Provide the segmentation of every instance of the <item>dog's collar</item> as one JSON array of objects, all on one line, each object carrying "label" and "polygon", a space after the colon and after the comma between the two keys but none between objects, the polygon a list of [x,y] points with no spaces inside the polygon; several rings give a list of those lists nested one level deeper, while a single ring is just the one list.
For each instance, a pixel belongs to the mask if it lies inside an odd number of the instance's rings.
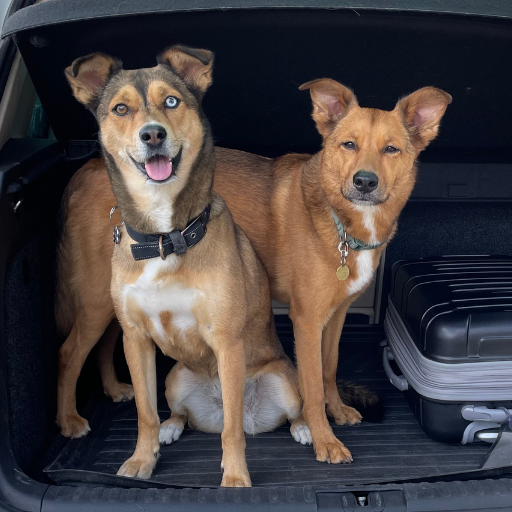
[{"label": "dog's collar", "polygon": [[164,260],[170,254],[174,253],[178,255],[186,254],[187,250],[195,245],[205,236],[210,215],[210,205],[208,205],[197,218],[191,221],[183,231],[177,229],[165,234],[146,234],[138,232],[125,223],[125,226],[128,234],[137,244],[131,244],[132,255],[135,261],[160,257]]},{"label": "dog's collar", "polygon": [[332,216],[339,234],[341,240],[346,242],[350,248],[356,251],[368,250],[372,250],[377,248],[384,244],[388,240],[386,239],[375,244],[368,244],[358,239],[351,237],[345,230],[343,224],[338,217],[332,208],[331,209]]}]

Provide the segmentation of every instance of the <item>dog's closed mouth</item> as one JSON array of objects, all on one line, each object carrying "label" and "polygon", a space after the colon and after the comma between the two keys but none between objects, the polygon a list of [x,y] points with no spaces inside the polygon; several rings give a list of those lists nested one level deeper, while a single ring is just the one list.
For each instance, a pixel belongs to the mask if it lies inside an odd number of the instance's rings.
[{"label": "dog's closed mouth", "polygon": [[363,194],[357,194],[357,196],[351,195],[349,194],[345,195],[341,190],[341,195],[347,200],[354,204],[362,206],[377,206],[386,202],[389,198],[389,194],[383,198],[377,198],[373,197]]},{"label": "dog's closed mouth", "polygon": [[146,175],[152,182],[163,183],[168,181],[175,177],[177,172],[181,157],[182,150],[181,148],[174,158],[170,158],[166,155],[156,155],[151,157],[144,163],[137,162],[132,158],[133,161],[137,168]]}]

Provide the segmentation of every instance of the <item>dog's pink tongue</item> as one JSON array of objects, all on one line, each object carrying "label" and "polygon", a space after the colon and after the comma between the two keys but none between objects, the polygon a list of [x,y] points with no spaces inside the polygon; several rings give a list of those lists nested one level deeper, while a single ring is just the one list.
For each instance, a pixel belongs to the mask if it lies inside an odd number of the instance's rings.
[{"label": "dog's pink tongue", "polygon": [[167,157],[163,156],[156,156],[151,158],[146,162],[145,167],[146,172],[149,177],[150,178],[156,181],[161,181],[165,180],[171,176],[172,172],[172,164]]}]

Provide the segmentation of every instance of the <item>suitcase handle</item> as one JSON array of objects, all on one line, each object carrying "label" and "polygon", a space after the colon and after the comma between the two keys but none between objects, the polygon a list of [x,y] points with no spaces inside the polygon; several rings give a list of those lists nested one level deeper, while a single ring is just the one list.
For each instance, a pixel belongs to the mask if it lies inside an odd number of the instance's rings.
[{"label": "suitcase handle", "polygon": [[410,388],[406,378],[403,376],[397,376],[394,372],[390,365],[389,361],[395,359],[389,347],[384,347],[383,356],[383,365],[386,375],[391,383],[392,384],[401,391],[406,391]]}]

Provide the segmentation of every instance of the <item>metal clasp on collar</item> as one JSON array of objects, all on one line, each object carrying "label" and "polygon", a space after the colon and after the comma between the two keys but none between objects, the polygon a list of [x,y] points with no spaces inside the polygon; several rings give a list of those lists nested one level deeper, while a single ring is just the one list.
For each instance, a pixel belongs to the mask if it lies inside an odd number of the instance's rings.
[{"label": "metal clasp on collar", "polygon": [[124,221],[119,226],[112,223],[112,217],[116,209],[118,209],[117,205],[110,209],[109,223],[110,221],[111,226],[113,226],[113,241],[115,244],[119,244],[121,236],[119,228],[120,227],[125,224]]},{"label": "metal clasp on collar", "polygon": [[344,230],[343,234],[343,238],[340,237],[340,242],[338,246],[338,251],[340,252],[341,262],[341,266],[345,266],[346,264],[346,257],[348,256],[349,250],[349,245],[347,239],[347,234]]}]

